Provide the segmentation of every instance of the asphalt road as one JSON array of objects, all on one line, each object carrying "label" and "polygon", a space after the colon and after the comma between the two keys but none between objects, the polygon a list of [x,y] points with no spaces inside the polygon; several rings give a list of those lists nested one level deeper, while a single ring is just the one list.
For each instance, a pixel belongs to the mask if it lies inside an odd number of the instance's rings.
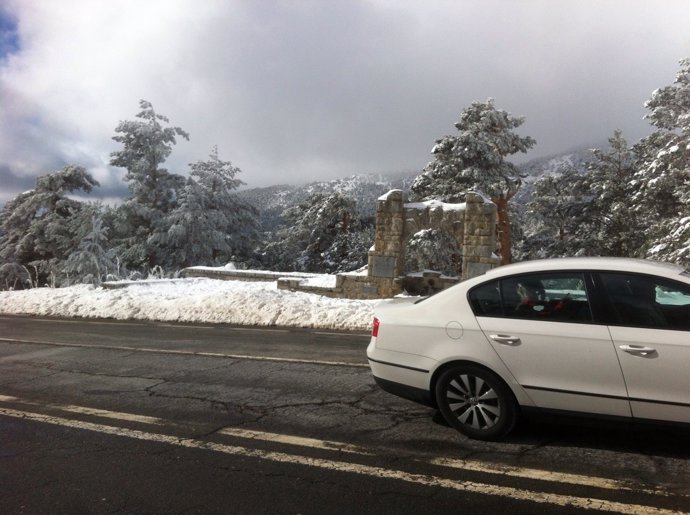
[{"label": "asphalt road", "polygon": [[686,429],[586,422],[582,420],[529,418],[504,442],[478,442],[465,438],[435,419],[433,410],[394,397],[376,388],[364,359],[368,336],[354,333],[104,321],[61,320],[0,316],[0,513],[498,513],[569,513],[587,510],[628,513],[666,513],[690,511],[690,432]]}]

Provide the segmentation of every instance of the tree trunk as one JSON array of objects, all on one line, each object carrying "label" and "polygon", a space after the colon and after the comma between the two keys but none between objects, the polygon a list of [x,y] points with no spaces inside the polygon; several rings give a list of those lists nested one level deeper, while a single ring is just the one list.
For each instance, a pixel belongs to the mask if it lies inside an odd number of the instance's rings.
[{"label": "tree trunk", "polygon": [[492,200],[497,206],[497,217],[500,259],[501,259],[500,264],[503,265],[510,264],[512,260],[511,246],[512,246],[510,219],[508,209],[508,199],[502,196],[500,197],[492,198]]}]

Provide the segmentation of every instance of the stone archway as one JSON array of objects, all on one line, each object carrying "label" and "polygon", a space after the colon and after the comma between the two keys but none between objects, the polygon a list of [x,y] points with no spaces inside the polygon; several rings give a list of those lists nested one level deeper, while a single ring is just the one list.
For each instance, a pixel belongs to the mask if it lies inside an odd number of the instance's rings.
[{"label": "stone archway", "polygon": [[377,200],[375,243],[369,251],[367,273],[355,272],[337,274],[335,288],[327,288],[303,285],[299,279],[279,279],[278,288],[305,291],[339,297],[370,299],[392,297],[403,291],[403,283],[411,277],[405,273],[405,261],[407,242],[415,234],[426,229],[443,231],[455,240],[460,251],[457,261],[456,275],[445,277],[439,272],[429,272],[419,275],[418,291],[422,292],[443,289],[465,279],[479,275],[500,264],[500,259],[494,253],[496,246],[497,207],[494,203],[475,193],[468,193],[464,204],[449,204],[436,201],[405,203],[403,192],[399,190],[392,190]]},{"label": "stone archway", "polygon": [[456,240],[460,253],[457,270],[457,277],[449,278],[451,283],[478,275],[499,264],[499,258],[495,255],[496,241],[497,207],[494,203],[478,194],[467,193],[465,203],[457,204],[449,204],[434,200],[415,203],[405,203],[402,190],[392,190],[377,200],[375,244],[369,252],[368,269],[368,277],[381,285],[388,283],[391,294],[401,289],[401,278],[405,276],[405,262],[407,243],[412,236],[426,229],[442,231],[450,235]]}]

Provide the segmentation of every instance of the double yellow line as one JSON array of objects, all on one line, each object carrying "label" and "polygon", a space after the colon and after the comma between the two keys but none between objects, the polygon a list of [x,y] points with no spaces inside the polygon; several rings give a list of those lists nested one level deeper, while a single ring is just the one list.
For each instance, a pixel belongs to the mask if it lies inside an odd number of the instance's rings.
[{"label": "double yellow line", "polygon": [[[448,489],[469,493],[502,497],[541,504],[634,514],[670,514],[679,512],[651,506],[530,490],[492,484],[450,479],[435,475],[420,474],[340,460],[333,460],[208,441],[192,438],[181,438],[161,433],[104,424],[0,406],[0,415],[25,420],[139,440],[276,462],[355,474],[376,478],[413,483],[424,486]],[[424,463],[447,468],[460,469],[494,475],[542,481],[549,484],[577,485],[613,491],[628,490],[655,496],[670,497],[675,495],[663,490],[645,490],[633,489],[626,483],[610,479],[542,470],[490,464],[478,461],[439,458],[421,459]],[[372,449],[339,442],[237,428],[226,428],[214,433],[231,438],[254,441],[263,441],[298,447],[337,452],[341,454],[377,456],[385,449]],[[93,417],[104,418],[153,426],[171,424],[159,418],[71,405],[42,404],[13,397],[0,395],[0,404],[32,406]]]}]

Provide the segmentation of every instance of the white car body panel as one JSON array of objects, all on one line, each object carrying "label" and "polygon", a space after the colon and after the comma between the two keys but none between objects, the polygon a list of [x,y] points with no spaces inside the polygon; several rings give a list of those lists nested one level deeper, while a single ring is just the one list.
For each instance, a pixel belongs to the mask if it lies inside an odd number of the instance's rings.
[{"label": "white car body panel", "polygon": [[370,361],[372,372],[376,377],[380,377],[394,382],[408,385],[415,388],[424,389],[429,389],[430,374],[429,371],[436,365],[436,361],[432,359],[417,355],[384,350],[376,349],[376,338],[372,338],[367,351]]},{"label": "white car body panel", "polygon": [[[665,420],[690,423],[690,346],[690,332],[639,328],[617,327],[611,326],[610,331],[626,381],[632,409],[632,415],[637,418]],[[655,350],[649,353],[622,350],[627,347]]]},{"label": "white car body panel", "polygon": [[[486,336],[507,367],[533,400],[537,407],[562,410],[581,409],[594,413],[629,417],[631,413],[624,380],[607,326],[596,325],[480,317],[479,322]],[[521,340],[516,344],[502,344],[492,339],[491,335],[511,335]],[[557,326],[558,336],[553,336]]]}]

